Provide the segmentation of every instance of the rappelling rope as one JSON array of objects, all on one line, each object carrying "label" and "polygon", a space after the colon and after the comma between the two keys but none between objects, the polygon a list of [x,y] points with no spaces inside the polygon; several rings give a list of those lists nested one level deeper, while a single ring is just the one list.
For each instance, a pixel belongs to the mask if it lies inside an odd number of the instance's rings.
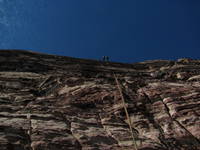
[{"label": "rappelling rope", "polygon": [[126,116],[128,121],[129,127],[131,134],[133,140],[134,150],[138,150],[136,142],[134,135],[133,130],[131,126],[131,120],[129,114],[127,110],[125,101],[122,91],[122,89],[119,82],[117,77],[114,72],[113,73],[117,87],[119,91],[122,102]]}]

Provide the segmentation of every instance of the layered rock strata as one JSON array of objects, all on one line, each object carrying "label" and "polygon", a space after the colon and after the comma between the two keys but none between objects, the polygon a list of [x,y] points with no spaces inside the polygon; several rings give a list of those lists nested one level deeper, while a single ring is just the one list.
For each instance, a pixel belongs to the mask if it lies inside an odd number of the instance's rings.
[{"label": "layered rock strata", "polygon": [[[142,150],[196,150],[200,149],[200,60],[184,59],[180,59],[176,61],[166,61],[162,60],[148,61],[140,63],[128,64],[79,59],[67,57],[42,54],[25,51],[5,51],[0,51],[0,149],[3,150],[131,150],[135,149]],[[127,109],[133,133],[130,132],[129,123],[125,112],[124,107]],[[121,96],[115,80],[114,75],[117,77],[122,92]],[[136,146],[135,148],[131,134],[133,134]],[[123,106],[122,96],[126,102]]]}]

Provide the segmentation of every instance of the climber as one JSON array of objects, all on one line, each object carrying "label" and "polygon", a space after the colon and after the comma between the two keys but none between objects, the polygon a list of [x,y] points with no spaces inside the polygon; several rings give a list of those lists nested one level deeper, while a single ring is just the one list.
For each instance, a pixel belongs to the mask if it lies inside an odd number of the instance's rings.
[{"label": "climber", "polygon": [[107,56],[105,56],[105,61],[109,62],[107,61],[109,61],[109,57]]},{"label": "climber", "polygon": [[103,56],[102,59],[104,62],[106,60],[106,56]]}]

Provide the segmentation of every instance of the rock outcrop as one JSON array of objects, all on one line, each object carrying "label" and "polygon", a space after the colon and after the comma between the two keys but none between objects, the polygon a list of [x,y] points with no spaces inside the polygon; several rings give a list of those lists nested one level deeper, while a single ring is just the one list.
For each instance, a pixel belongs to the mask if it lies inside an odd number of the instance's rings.
[{"label": "rock outcrop", "polygon": [[[176,61],[168,61],[160,60],[129,64],[117,63],[78,59],[67,57],[41,54],[25,51],[5,51],[0,51],[0,149],[3,150],[131,150],[135,149],[142,150],[196,150],[200,149],[200,60],[184,59],[180,59]],[[125,104],[122,103],[124,98]],[[126,109],[129,114],[125,113]]]}]

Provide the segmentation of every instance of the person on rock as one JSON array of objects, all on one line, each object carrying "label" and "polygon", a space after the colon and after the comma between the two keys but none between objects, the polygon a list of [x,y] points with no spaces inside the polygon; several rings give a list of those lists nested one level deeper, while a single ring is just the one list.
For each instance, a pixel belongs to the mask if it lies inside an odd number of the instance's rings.
[{"label": "person on rock", "polygon": [[106,56],[103,56],[102,59],[104,62],[106,60]]},{"label": "person on rock", "polygon": [[109,57],[107,56],[105,56],[105,61],[109,62],[107,61],[109,61]]}]

